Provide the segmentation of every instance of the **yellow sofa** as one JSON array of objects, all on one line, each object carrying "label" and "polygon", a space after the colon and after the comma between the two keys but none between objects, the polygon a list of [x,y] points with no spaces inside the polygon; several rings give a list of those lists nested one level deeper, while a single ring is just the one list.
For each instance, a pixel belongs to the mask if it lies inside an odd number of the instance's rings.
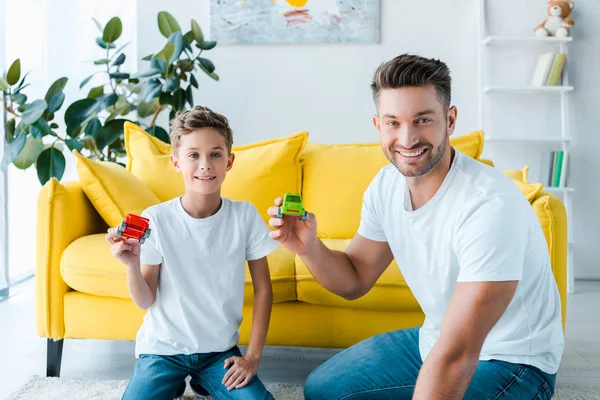
[{"label": "yellow sofa", "polygon": [[[104,236],[108,226],[114,226],[128,212],[138,213],[148,206],[183,193],[183,181],[169,166],[170,147],[131,124],[126,125],[127,168],[89,160],[77,154],[79,180],[61,183],[52,178],[40,191],[38,199],[37,226],[36,314],[38,335],[48,338],[47,376],[59,376],[64,338],[134,340],[145,312],[136,307],[128,294],[124,267],[112,257]],[[387,163],[378,143],[334,145],[309,144],[306,131],[289,137],[233,148],[237,158],[223,186],[223,196],[252,201],[266,220],[266,209],[275,197],[287,192],[301,191],[306,209],[316,213],[319,223],[318,234],[328,247],[343,250],[358,229],[363,192],[378,170]],[[272,316],[266,345],[344,348],[378,333],[422,324],[424,316],[394,261],[368,294],[354,301],[347,301],[328,292],[316,282],[298,257],[280,247],[268,257],[274,293]],[[541,184],[530,184],[524,171],[506,171],[529,199],[546,236],[553,269],[562,300],[563,322],[566,309],[566,214],[563,204],[554,196],[542,190]],[[480,131],[452,138],[452,145],[463,153],[491,165],[491,161],[480,159],[484,138]],[[240,344],[247,344],[251,327],[252,287],[247,273]]]}]

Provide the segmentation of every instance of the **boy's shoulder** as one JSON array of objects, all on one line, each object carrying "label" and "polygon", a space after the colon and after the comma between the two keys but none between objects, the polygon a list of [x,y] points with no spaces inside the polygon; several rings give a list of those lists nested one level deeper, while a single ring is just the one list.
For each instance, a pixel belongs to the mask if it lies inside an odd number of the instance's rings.
[{"label": "boy's shoulder", "polygon": [[142,216],[147,217],[154,218],[172,214],[175,210],[176,202],[179,201],[179,197],[159,203],[151,206],[147,208],[142,212]]},{"label": "boy's shoulder", "polygon": [[239,213],[253,213],[258,211],[253,203],[249,201],[243,200],[236,200],[230,199],[226,197],[222,197],[223,201],[228,203],[228,208],[234,212]]}]

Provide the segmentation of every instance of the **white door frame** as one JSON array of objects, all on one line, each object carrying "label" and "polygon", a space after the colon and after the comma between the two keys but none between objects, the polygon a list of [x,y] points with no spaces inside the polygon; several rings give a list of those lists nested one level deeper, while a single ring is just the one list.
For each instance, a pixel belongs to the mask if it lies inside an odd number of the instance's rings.
[{"label": "white door frame", "polygon": [[[8,266],[9,262],[8,229],[8,171],[0,171],[0,297],[8,297],[10,286],[10,276]],[[0,71],[4,72],[6,63],[5,58],[6,54],[5,49],[6,38],[5,25],[5,0],[0,0]],[[1,135],[0,142],[0,161],[4,153],[5,143],[4,121],[6,120],[6,114],[2,108],[2,113],[3,117],[0,124],[0,131]]]}]

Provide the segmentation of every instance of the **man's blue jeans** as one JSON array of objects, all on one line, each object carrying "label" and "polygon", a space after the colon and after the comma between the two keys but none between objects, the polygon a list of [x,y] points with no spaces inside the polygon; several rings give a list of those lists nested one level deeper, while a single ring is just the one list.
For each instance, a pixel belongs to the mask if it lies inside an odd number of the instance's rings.
[{"label": "man's blue jeans", "polygon": [[191,384],[193,389],[200,387],[210,394],[215,400],[224,399],[233,399],[237,400],[247,399],[272,400],[273,396],[268,392],[258,377],[254,376],[247,386],[229,391],[222,381],[227,371],[224,367],[224,363],[227,358],[234,356],[242,356],[237,346],[225,352],[201,354],[166,356],[141,354],[137,362],[133,374],[123,395],[122,400],[172,400],[178,395],[178,391],[187,377],[191,376]]},{"label": "man's blue jeans", "polygon": [[[344,350],[314,370],[307,379],[304,391],[306,400],[343,400],[350,399],[355,400],[408,399],[412,398],[419,371],[423,363],[419,352],[418,339],[419,327],[405,330],[395,331],[375,336]],[[534,367],[495,360],[480,361],[463,399],[551,399],[553,395],[556,375],[549,375]]]}]

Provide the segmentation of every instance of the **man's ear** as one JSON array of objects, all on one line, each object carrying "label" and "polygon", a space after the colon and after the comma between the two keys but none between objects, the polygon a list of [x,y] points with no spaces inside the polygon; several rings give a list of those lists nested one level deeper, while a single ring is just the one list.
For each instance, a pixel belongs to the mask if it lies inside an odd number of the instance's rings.
[{"label": "man's ear", "polygon": [[448,136],[452,135],[454,131],[456,124],[458,111],[456,106],[451,106],[448,111],[447,124]]},{"label": "man's ear", "polygon": [[235,159],[235,155],[236,154],[232,153],[229,155],[227,167],[227,171],[229,171],[232,167]]},{"label": "man's ear", "polygon": [[172,155],[171,154],[170,158],[173,168],[175,171],[180,172],[179,162],[176,156]]}]

